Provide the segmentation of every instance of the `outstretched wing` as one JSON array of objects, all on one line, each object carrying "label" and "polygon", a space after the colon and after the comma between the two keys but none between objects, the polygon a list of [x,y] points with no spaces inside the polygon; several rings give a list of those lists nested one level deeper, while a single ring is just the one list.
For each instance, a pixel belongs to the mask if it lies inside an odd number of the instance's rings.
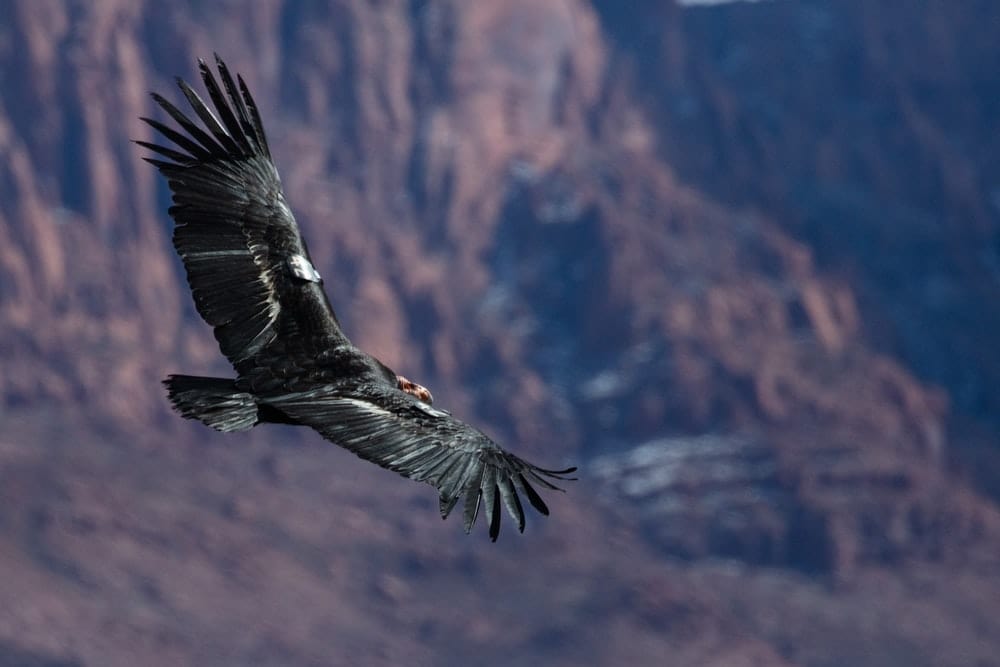
[{"label": "outstretched wing", "polygon": [[535,466],[504,450],[478,430],[401,392],[372,387],[373,397],[338,395],[330,386],[310,391],[259,399],[298,422],[312,427],[330,441],[355,453],[360,457],[414,480],[428,483],[438,490],[442,518],[446,518],[461,498],[465,495],[463,515],[465,532],[470,532],[483,503],[490,514],[489,533],[493,542],[497,539],[500,527],[501,503],[523,533],[525,518],[520,496],[524,496],[543,515],[549,515],[548,508],[532,484],[537,484],[552,490],[561,490],[548,479],[567,480],[576,469],[548,470]]},{"label": "outstretched wing", "polygon": [[156,93],[151,96],[180,127],[179,131],[148,117],[142,119],[174,144],[170,147],[143,141],[135,142],[167,159],[146,158],[167,177],[175,202],[169,211],[176,224],[173,237],[174,246],[182,258],[199,315],[212,326],[222,352],[238,368],[282,335],[303,338],[323,337],[346,342],[285,198],[277,171],[271,158],[258,110],[242,78],[237,76],[238,89],[224,63],[215,56],[225,95],[205,62],[199,61],[201,75],[215,109],[215,114],[183,80],[176,81],[205,130]]}]

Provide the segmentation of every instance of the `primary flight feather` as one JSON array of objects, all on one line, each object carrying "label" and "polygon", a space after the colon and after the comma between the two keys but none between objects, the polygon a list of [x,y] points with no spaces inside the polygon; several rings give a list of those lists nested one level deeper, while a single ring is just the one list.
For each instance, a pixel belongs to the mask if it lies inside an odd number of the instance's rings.
[{"label": "primary flight feather", "polygon": [[493,541],[499,536],[501,505],[523,531],[525,520],[521,497],[546,516],[549,510],[535,488],[559,489],[551,480],[567,480],[575,468],[552,470],[537,467],[504,450],[478,430],[433,407],[430,392],[354,346],[343,333],[285,198],[256,106],[241,76],[234,80],[224,63],[216,56],[221,87],[209,67],[200,60],[200,72],[214,111],[184,80],[176,80],[202,127],[157,93],[152,98],[181,129],[144,117],[173,146],[137,141],[160,157],[146,157],[167,179],[173,196],[174,246],[182,260],[198,313],[213,328],[219,347],[236,370],[236,379],[171,375],[164,381],[172,404],[181,415],[222,431],[243,431],[265,422],[310,426],[330,441],[376,464],[437,488],[443,519],[464,498],[462,512],[465,531],[469,533],[483,504],[489,514],[489,534]]}]

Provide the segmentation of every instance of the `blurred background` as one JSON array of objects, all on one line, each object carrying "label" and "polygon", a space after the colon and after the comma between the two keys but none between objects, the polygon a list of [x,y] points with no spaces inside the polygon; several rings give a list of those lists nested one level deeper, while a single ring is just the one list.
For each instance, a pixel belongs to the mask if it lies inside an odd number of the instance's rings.
[{"label": "blurred background", "polygon": [[[1000,664],[1000,43],[1000,4],[987,0],[686,2],[593,0],[263,0],[256,2],[10,1],[0,28],[0,666],[225,665],[436,665],[983,666]],[[269,425],[245,435],[221,435],[172,415],[159,382],[168,372],[229,375],[209,329],[197,317],[170,239],[167,189],[130,140],[152,138],[138,116],[162,117],[146,93],[153,89],[180,103],[172,77],[196,78],[196,61],[216,51],[246,78],[258,102],[287,194],[342,322],[352,339],[519,454],[548,467],[580,464],[580,480],[550,497],[551,518],[532,516],[522,537],[507,522],[497,544],[438,518],[435,492],[367,464],[306,431]]]}]

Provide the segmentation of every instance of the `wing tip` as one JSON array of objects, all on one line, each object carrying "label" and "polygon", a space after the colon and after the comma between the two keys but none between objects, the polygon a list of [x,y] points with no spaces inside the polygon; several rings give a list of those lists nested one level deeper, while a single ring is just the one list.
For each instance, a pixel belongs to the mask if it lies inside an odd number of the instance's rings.
[{"label": "wing tip", "polygon": [[531,466],[536,470],[543,473],[547,476],[565,481],[578,481],[578,477],[570,477],[566,476],[578,471],[578,466],[571,466],[567,468],[559,470],[555,470],[543,468],[536,466]]},{"label": "wing tip", "polygon": [[471,534],[483,504],[489,512],[488,531],[491,542],[497,542],[501,528],[501,506],[506,507],[506,512],[516,525],[519,533],[524,533],[527,518],[519,496],[526,497],[531,506],[542,516],[550,516],[550,509],[531,482],[539,483],[553,490],[566,491],[547,481],[544,477],[550,477],[571,482],[577,478],[567,477],[578,469],[574,466],[557,470],[545,469],[517,460],[520,465],[512,468],[504,466],[498,462],[486,464],[487,468],[478,475],[473,476],[479,483],[468,484],[463,491],[449,497],[442,494],[439,498],[442,520],[446,519],[463,494],[465,503],[463,527],[465,534]]}]

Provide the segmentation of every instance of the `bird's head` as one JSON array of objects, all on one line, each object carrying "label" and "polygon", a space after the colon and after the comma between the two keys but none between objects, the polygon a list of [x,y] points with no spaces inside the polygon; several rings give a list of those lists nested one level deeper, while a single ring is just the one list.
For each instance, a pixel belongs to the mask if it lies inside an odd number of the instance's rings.
[{"label": "bird's head", "polygon": [[421,385],[415,383],[400,375],[396,376],[399,389],[414,396],[421,401],[429,405],[433,404],[433,397],[430,391]]}]

